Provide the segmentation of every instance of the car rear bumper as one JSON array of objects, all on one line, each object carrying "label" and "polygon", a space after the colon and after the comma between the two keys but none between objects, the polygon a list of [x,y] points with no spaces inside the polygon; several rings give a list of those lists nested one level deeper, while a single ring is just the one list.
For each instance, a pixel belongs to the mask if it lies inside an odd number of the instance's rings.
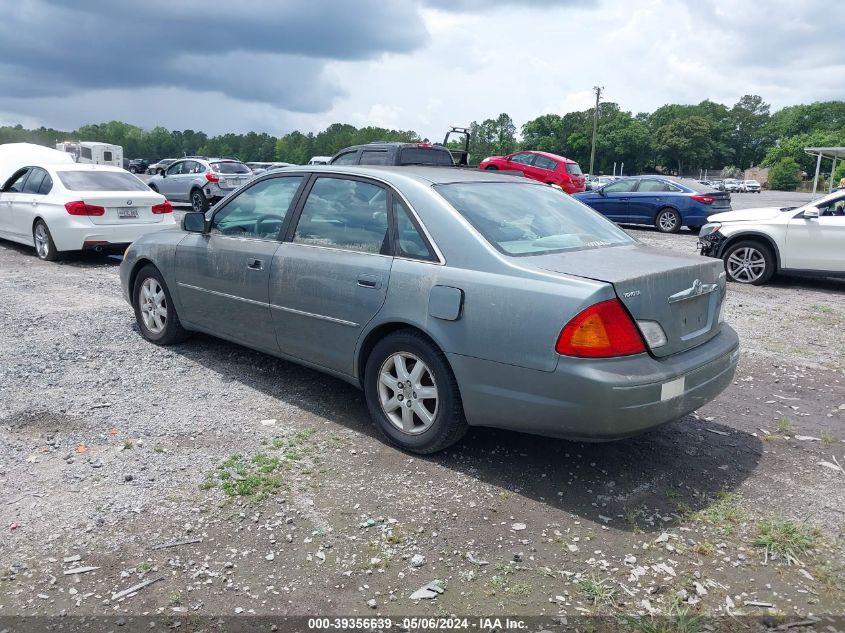
[{"label": "car rear bumper", "polygon": [[730,327],[723,325],[721,333],[706,343],[691,350],[658,360],[646,354],[612,359],[580,359],[561,357],[555,372],[542,372],[453,354],[448,356],[457,377],[468,422],[472,425],[497,427],[548,436],[587,441],[605,441],[632,436],[677,419],[699,408],[719,395],[733,380],[738,360],[739,338]]},{"label": "car rear bumper", "polygon": [[143,235],[162,230],[172,229],[178,226],[171,216],[157,223],[125,225],[94,225],[86,218],[87,226],[81,221],[68,226],[50,228],[57,250],[62,251],[87,250],[95,249],[100,250],[118,250],[120,246],[128,245]]}]

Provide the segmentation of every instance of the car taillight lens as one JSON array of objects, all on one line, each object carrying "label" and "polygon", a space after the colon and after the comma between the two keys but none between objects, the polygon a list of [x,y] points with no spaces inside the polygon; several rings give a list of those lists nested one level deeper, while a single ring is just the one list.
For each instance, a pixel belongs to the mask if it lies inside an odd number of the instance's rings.
[{"label": "car taillight lens", "polygon": [[70,215],[79,216],[103,216],[105,213],[105,208],[101,206],[91,205],[81,201],[73,201],[65,204],[65,208]]},{"label": "car taillight lens", "polygon": [[645,352],[646,348],[641,335],[633,321],[618,299],[614,299],[595,304],[586,309],[573,318],[563,329],[558,338],[555,348],[558,353],[563,355],[587,358],[601,358],[631,355]]},{"label": "car taillight lens", "polygon": [[706,205],[712,204],[715,200],[715,198],[711,196],[701,195],[692,195],[691,198],[692,199],[703,204],[708,204]]},{"label": "car taillight lens", "polygon": [[219,181],[219,176],[216,174],[212,172],[209,171],[205,173],[205,175],[206,180],[210,183],[218,183]]},{"label": "car taillight lens", "polygon": [[163,203],[152,206],[151,210],[153,214],[167,214],[173,212],[173,207],[169,201],[164,201]]}]

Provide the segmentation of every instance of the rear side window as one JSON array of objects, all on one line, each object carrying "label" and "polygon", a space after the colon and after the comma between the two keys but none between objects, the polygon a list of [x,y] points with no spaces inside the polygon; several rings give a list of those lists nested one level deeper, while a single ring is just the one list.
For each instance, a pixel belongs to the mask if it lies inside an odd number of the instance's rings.
[{"label": "rear side window", "polygon": [[[331,161],[331,164],[348,165],[355,164],[356,154],[357,156],[357,150],[338,155],[338,157]],[[314,164],[323,164],[318,162]]]},{"label": "rear side window", "polygon": [[44,179],[47,174],[43,169],[37,168],[33,168],[30,173],[29,177],[26,181],[22,193],[38,194]]},{"label": "rear side window", "polygon": [[59,171],[58,176],[65,188],[72,191],[149,191],[148,187],[136,177],[127,172],[86,171]]},{"label": "rear side window", "polygon": [[418,227],[411,217],[407,209],[402,202],[394,198],[393,207],[396,225],[397,256],[430,261],[436,260],[435,256]]},{"label": "rear side window", "polygon": [[543,156],[537,155],[534,161],[534,166],[540,168],[553,171],[557,168],[557,163],[553,160]]},{"label": "rear side window", "polygon": [[410,147],[405,147],[400,150],[398,165],[425,165],[448,166],[455,166],[451,154],[448,150],[442,148]]},{"label": "rear side window", "polygon": [[361,155],[360,164],[363,165],[388,165],[388,152],[381,150],[364,150]]},{"label": "rear side window", "polygon": [[566,163],[566,170],[568,174],[578,176],[583,175],[579,164],[575,163]]},{"label": "rear side window", "polygon": [[210,164],[213,171],[223,174],[250,174],[251,170],[244,164],[236,161],[226,161],[224,162],[219,162]]},{"label": "rear side window", "polygon": [[638,190],[640,192],[665,192],[673,190],[668,184],[661,181],[653,180],[644,180],[640,182]]},{"label": "rear side window", "polygon": [[319,246],[371,253],[385,253],[389,252],[387,203],[386,190],[376,185],[360,181],[337,178],[317,178],[304,205],[292,242]]},{"label": "rear side window", "polygon": [[53,185],[53,181],[50,175],[45,172],[45,177],[39,189],[38,193],[42,195],[49,194],[52,189]]},{"label": "rear side window", "polygon": [[457,183],[436,186],[436,190],[494,246],[507,255],[531,255],[630,244],[634,240],[613,223],[586,206],[550,187],[519,183],[486,182],[482,183]]}]

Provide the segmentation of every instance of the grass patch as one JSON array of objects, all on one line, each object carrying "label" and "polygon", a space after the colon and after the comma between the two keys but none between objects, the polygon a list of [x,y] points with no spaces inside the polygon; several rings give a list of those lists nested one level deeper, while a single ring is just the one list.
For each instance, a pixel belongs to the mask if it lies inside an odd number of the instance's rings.
[{"label": "grass patch", "polygon": [[702,522],[717,526],[725,531],[729,533],[733,531],[739,523],[745,519],[745,515],[739,506],[739,495],[725,490],[721,490],[715,497],[710,505],[690,515],[693,520]]},{"label": "grass patch", "polygon": [[791,420],[785,417],[782,417],[777,420],[775,428],[775,433],[781,435],[791,435],[795,431],[795,427]]},{"label": "grass patch", "polygon": [[631,530],[632,534],[639,534],[643,532],[639,525],[638,522],[640,511],[639,509],[627,508],[626,507],[624,516],[626,524],[628,525]]},{"label": "grass patch", "polygon": [[788,564],[801,563],[800,557],[817,545],[819,535],[818,531],[803,524],[799,524],[786,520],[772,520],[762,524],[753,545],[764,549],[766,559],[783,559]]},{"label": "grass patch", "polygon": [[810,307],[814,310],[826,314],[830,314],[834,313],[834,309],[829,306],[821,304],[815,304]]},{"label": "grass patch", "polygon": [[624,616],[623,621],[631,633],[701,633],[704,629],[705,623],[702,616],[693,614],[688,607],[682,607],[674,602],[669,613],[664,616]]},{"label": "grass patch", "polygon": [[143,561],[136,566],[136,572],[139,574],[144,574],[150,572],[153,568],[153,564],[148,561]]},{"label": "grass patch", "polygon": [[126,450],[130,450],[134,448],[134,443],[130,440],[125,440],[123,444],[123,449]]},{"label": "grass patch", "polygon": [[249,497],[258,500],[265,498],[281,487],[283,483],[279,473],[285,468],[285,464],[277,457],[259,453],[249,460],[238,454],[233,454],[220,465],[212,477],[206,480],[202,487],[206,489],[218,485],[229,496]]},{"label": "grass patch", "polygon": [[709,542],[702,542],[697,544],[693,547],[693,551],[702,556],[706,556],[711,554],[715,550],[715,546]]},{"label": "grass patch", "polygon": [[164,447],[160,446],[161,445],[157,445],[153,447],[153,452],[159,454],[164,453],[165,451]]},{"label": "grass patch", "polygon": [[616,603],[617,590],[610,586],[607,579],[599,579],[593,576],[587,578],[583,578],[577,581],[577,587],[586,600],[595,608],[601,608],[605,606],[611,606]]},{"label": "grass patch", "polygon": [[828,431],[823,431],[820,435],[820,439],[821,445],[826,447],[831,445],[836,442],[836,438]]}]

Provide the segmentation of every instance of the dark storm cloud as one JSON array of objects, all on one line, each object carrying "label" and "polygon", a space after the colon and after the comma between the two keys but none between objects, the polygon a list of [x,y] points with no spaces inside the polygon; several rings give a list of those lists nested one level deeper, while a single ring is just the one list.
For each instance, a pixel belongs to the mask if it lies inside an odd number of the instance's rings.
[{"label": "dark storm cloud", "polygon": [[[140,3],[109,0],[29,0],[5,9],[0,26],[0,90],[5,97],[36,97],[69,95],[87,89],[174,87],[200,91],[216,91],[241,100],[263,102],[284,109],[308,112],[325,111],[343,90],[322,70],[326,60],[362,60],[388,53],[408,53],[424,45],[429,37],[415,4],[384,0],[250,0],[246,2],[203,0],[146,0]],[[0,0],[1,7],[11,0]]]}]

